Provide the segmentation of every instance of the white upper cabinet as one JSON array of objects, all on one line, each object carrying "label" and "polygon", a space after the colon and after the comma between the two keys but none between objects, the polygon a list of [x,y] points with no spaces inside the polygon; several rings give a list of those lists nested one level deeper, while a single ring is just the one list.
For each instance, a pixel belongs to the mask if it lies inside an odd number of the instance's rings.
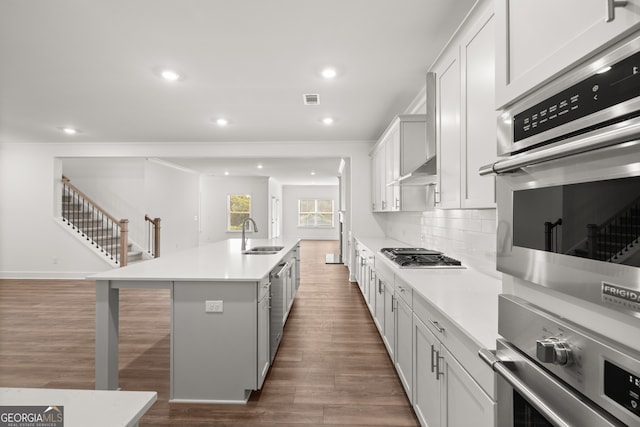
[{"label": "white upper cabinet", "polygon": [[494,23],[495,19],[491,2],[479,3],[431,69],[436,75],[435,93],[436,99],[436,134],[438,177],[436,200],[437,206],[442,209],[477,208],[495,208],[495,177],[479,177],[478,169],[494,160],[496,156],[496,124],[497,114],[494,107]]},{"label": "white upper cabinet", "polygon": [[385,152],[384,147],[378,145],[371,155],[372,174],[371,185],[371,189],[372,211],[383,211],[383,198],[386,197],[385,191]]},{"label": "white upper cabinet", "polygon": [[436,200],[439,208],[460,208],[460,188],[461,178],[460,165],[461,141],[460,134],[461,88],[459,50],[457,45],[450,49],[449,54],[441,58],[439,67],[435,69],[436,75],[436,119],[438,178],[438,196]]},{"label": "white upper cabinet", "polygon": [[426,125],[426,115],[398,115],[389,125],[379,140],[371,155],[372,159],[372,210],[378,212],[389,212],[405,210],[411,210],[422,211],[426,209],[426,191],[418,191],[414,188],[406,188],[400,183],[400,179],[403,174],[411,171],[424,163],[427,156]]},{"label": "white upper cabinet", "polygon": [[386,159],[385,202],[385,210],[390,211],[398,211],[400,207],[400,202],[399,187],[397,183],[400,176],[400,131],[398,127],[394,126],[390,130],[383,143],[385,147]]},{"label": "white upper cabinet", "polygon": [[495,95],[494,78],[495,73],[494,36],[495,18],[492,11],[488,11],[471,26],[462,41],[461,48],[462,111],[461,118],[462,137],[461,152],[461,208],[480,208],[495,207],[495,177],[479,177],[478,171],[481,167],[494,161],[496,156],[497,114],[493,108]]},{"label": "white upper cabinet", "polygon": [[625,6],[610,8],[614,0],[495,0],[497,26],[496,36],[496,108],[502,108],[591,54],[626,36],[640,27],[640,0],[628,0]]}]

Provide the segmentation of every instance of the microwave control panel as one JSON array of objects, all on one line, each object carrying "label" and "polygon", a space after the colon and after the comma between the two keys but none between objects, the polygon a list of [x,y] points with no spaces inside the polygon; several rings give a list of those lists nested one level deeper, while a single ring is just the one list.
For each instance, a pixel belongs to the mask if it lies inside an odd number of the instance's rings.
[{"label": "microwave control panel", "polygon": [[612,65],[601,70],[597,73],[527,109],[513,117],[513,143],[517,142],[621,103],[638,96],[640,92],[640,51]]}]

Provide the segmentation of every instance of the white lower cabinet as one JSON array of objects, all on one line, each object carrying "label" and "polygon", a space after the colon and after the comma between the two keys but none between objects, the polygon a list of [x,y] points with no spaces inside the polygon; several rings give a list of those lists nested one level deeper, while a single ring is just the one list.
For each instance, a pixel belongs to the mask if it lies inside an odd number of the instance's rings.
[{"label": "white lower cabinet", "polygon": [[[422,427],[495,427],[496,404],[492,397],[492,391],[495,387],[495,373],[479,359],[477,344],[435,306],[401,277],[385,261],[369,258],[359,273],[361,290],[402,385]],[[360,244],[359,255],[363,254],[363,248]],[[364,247],[364,252],[374,253]]]},{"label": "white lower cabinet", "polygon": [[415,313],[413,319],[414,358],[413,367],[413,405],[415,413],[423,427],[494,427],[496,404],[483,390],[445,346]]},{"label": "white lower cabinet", "polygon": [[440,343],[436,337],[416,315],[413,315],[413,338],[414,342],[413,373],[413,406],[415,413],[423,427],[436,427],[441,425],[441,383],[439,379],[440,374],[436,374],[436,358],[439,357]]},{"label": "white lower cabinet", "polygon": [[382,323],[383,327],[383,340],[392,361],[395,361],[395,305],[396,298],[394,294],[394,287],[393,282],[384,281],[384,319]]},{"label": "white lower cabinet", "polygon": [[261,389],[269,369],[270,365],[270,300],[271,300],[269,291],[267,292],[258,303],[258,312],[257,316],[258,324],[257,328],[258,356],[258,372],[258,389]]},{"label": "white lower cabinet", "polygon": [[[410,401],[413,402],[413,346],[412,331],[413,315],[411,306],[404,300],[400,292],[397,288],[395,297],[396,305],[394,309],[395,317],[395,355],[394,364],[399,377],[407,395]],[[404,292],[410,292],[410,288],[409,290]]]},{"label": "white lower cabinet", "polygon": [[374,314],[374,319],[376,326],[380,332],[381,336],[384,335],[384,324],[383,326],[384,319],[385,289],[384,282],[381,276],[376,273],[376,276],[374,289],[375,293]]},{"label": "white lower cabinet", "polygon": [[376,283],[377,285],[377,277],[375,269],[373,265],[370,265],[368,271],[368,284],[366,300],[367,300],[368,307],[372,315],[375,316],[375,311],[377,288]]},{"label": "white lower cabinet", "polygon": [[487,395],[444,346],[441,350],[443,376],[441,377],[444,388],[442,403],[442,426],[460,427],[475,426],[495,426],[496,403]]}]

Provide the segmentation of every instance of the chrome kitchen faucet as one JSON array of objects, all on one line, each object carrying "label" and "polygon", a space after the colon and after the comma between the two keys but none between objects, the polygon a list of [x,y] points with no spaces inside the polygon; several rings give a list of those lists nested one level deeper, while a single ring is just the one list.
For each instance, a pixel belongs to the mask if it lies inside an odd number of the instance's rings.
[{"label": "chrome kitchen faucet", "polygon": [[248,221],[250,221],[253,223],[254,231],[259,231],[255,222],[252,218],[248,217],[249,218],[244,219],[242,225],[242,238],[241,251],[246,251],[246,241],[245,230],[245,226]]}]

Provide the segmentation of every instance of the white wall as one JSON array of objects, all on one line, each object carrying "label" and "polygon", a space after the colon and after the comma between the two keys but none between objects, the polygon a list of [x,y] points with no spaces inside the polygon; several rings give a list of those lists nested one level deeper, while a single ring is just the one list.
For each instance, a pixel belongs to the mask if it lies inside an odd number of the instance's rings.
[{"label": "white wall", "polygon": [[251,194],[251,217],[255,220],[258,230],[257,232],[248,232],[247,237],[252,238],[267,238],[269,230],[269,183],[267,177],[227,177],[201,176],[200,181],[202,225],[201,223],[200,243],[208,243],[233,238],[241,238],[241,232],[227,232],[227,195],[232,194]]},{"label": "white wall", "polygon": [[[150,160],[146,162],[144,201],[145,213],[152,218],[161,218],[160,247],[161,256],[184,249],[194,247],[199,244],[199,174],[179,169]],[[145,238],[149,231],[145,225]]]},{"label": "white wall", "polygon": [[65,226],[58,222],[54,216],[55,210],[60,204],[58,197],[62,169],[60,163],[46,146],[34,147],[28,145],[17,144],[8,146],[0,146],[0,277],[31,278],[82,277],[90,273],[111,268],[103,259],[93,252]]},{"label": "white wall", "polygon": [[128,219],[130,240],[139,248],[147,250],[149,230],[144,219],[146,214],[153,218],[161,218],[160,254],[166,254],[198,245],[198,226],[197,221],[199,197],[198,189],[199,183],[198,174],[144,158],[63,158],[62,163],[63,174],[77,187],[113,216]]},{"label": "white wall", "polygon": [[[338,240],[338,219],[339,197],[339,189],[338,185],[332,186],[297,186],[285,185],[283,188],[283,235],[288,238],[296,238],[312,240]],[[298,201],[301,199],[329,199],[334,200],[334,227],[330,228],[320,228],[298,227]]]},{"label": "white wall", "polygon": [[348,201],[354,235],[383,236],[383,232],[370,211],[370,166],[368,152],[373,145],[373,141],[319,141],[313,142],[185,143],[55,143],[51,142],[33,143],[0,142],[0,278],[38,278],[82,278],[89,274],[112,268],[97,255],[90,251],[55,220],[56,206],[59,211],[59,201],[56,194],[59,190],[59,182],[62,172],[61,158],[152,158],[175,157],[290,157],[293,161],[300,157],[343,157],[350,160],[351,184],[354,189]]}]

